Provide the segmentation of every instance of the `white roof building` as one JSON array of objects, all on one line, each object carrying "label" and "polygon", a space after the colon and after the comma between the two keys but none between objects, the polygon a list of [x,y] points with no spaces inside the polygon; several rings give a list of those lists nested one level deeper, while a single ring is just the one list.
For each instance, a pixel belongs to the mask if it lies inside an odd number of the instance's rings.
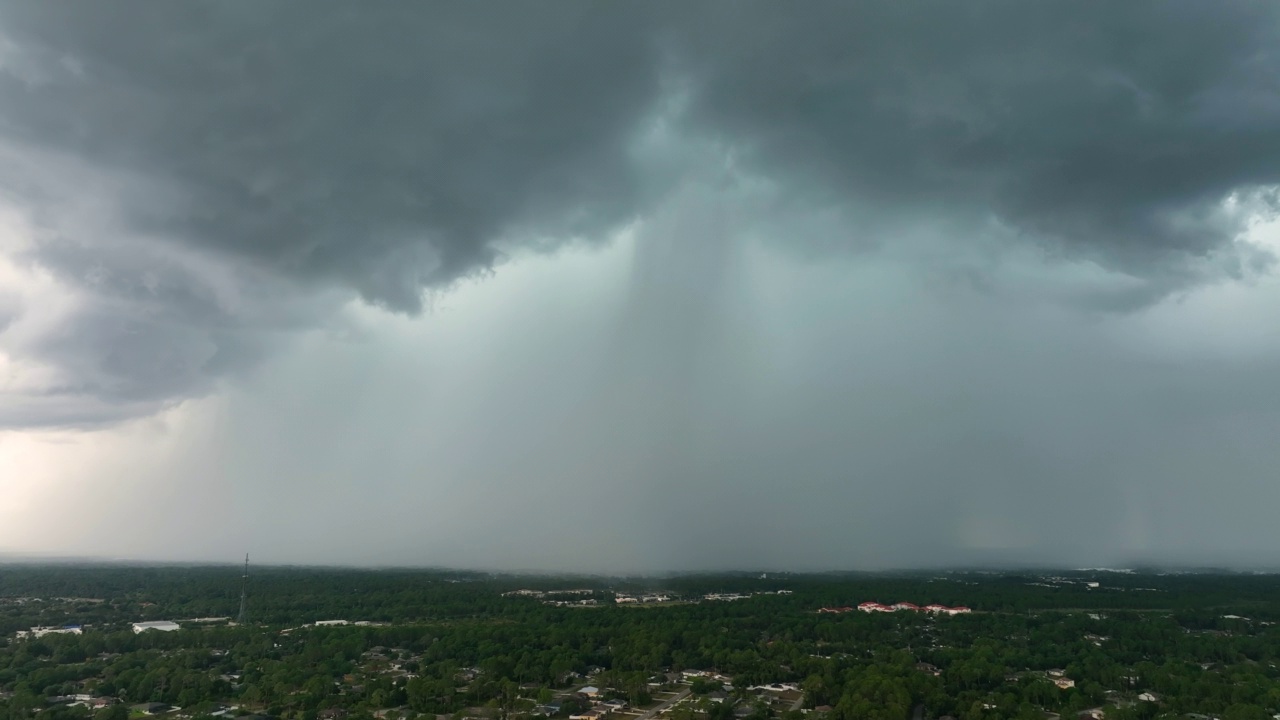
[{"label": "white roof building", "polygon": [[70,625],[59,627],[45,627],[39,626],[33,627],[28,631],[17,631],[16,636],[18,638],[33,637],[38,638],[48,634],[82,634],[82,628],[77,625]]},{"label": "white roof building", "polygon": [[176,623],[171,621],[150,621],[146,622],[140,622],[132,624],[133,633],[138,634],[150,630],[156,630],[166,632],[179,630],[180,626]]}]

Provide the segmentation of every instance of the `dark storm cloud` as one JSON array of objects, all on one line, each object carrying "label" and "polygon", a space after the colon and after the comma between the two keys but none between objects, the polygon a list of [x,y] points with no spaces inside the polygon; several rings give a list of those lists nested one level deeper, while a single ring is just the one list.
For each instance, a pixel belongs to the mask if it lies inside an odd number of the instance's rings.
[{"label": "dark storm cloud", "polygon": [[5,139],[76,154],[104,166],[139,172],[172,187],[176,196],[166,208],[142,202],[124,210],[137,229],[243,256],[285,273],[335,279],[355,287],[368,299],[397,308],[417,311],[423,286],[442,283],[492,263],[494,237],[522,224],[544,233],[591,232],[633,210],[625,135],[654,96],[656,73],[645,34],[631,32],[633,14],[617,6],[569,4],[480,8],[470,5],[356,7],[293,2],[258,6],[114,4],[86,8],[10,7],[0,21],[21,52],[45,60],[37,74],[10,73],[0,80]]},{"label": "dark storm cloud", "polygon": [[[12,151],[67,158],[145,189],[107,192],[0,169],[0,187],[48,231],[32,252],[32,260],[110,303],[83,313],[32,352],[84,381],[70,383],[96,398],[176,398],[203,391],[217,375],[252,358],[256,332],[317,322],[322,311],[300,312],[288,323],[260,322],[275,304],[335,285],[395,310],[417,312],[425,290],[492,267],[502,242],[553,244],[572,234],[593,236],[651,210],[656,199],[679,188],[680,160],[660,173],[639,140],[662,119],[670,136],[730,150],[740,170],[773,182],[799,207],[839,208],[849,224],[821,242],[836,247],[892,242],[909,225],[926,222],[940,241],[960,244],[995,227],[1008,236],[1144,278],[1150,286],[1129,291],[1122,304],[1130,307],[1204,276],[1187,270],[1188,261],[1228,248],[1244,218],[1219,207],[1233,191],[1275,202],[1261,188],[1280,182],[1280,7],[1272,3],[1129,3],[911,2],[771,4],[597,3],[504,4],[120,3],[15,3],[0,9],[0,141]],[[264,283],[272,289],[230,311],[200,273],[137,253],[107,236],[145,237],[247,273],[239,287]],[[114,212],[110,226],[68,225],[62,207],[79,193],[105,194]]]},{"label": "dark storm cloud", "polygon": [[1232,239],[1239,225],[1214,209],[1231,192],[1277,183],[1280,153],[1279,8],[1272,3],[907,3],[808,5],[805,14],[781,5],[756,5],[753,12],[717,16],[702,37],[715,38],[694,51],[693,122],[743,146],[745,156],[771,174],[799,182],[797,192],[868,208],[865,215],[951,217],[962,221],[991,215],[1026,238],[1068,247],[1137,273],[1166,272],[1180,253],[1203,254]]},{"label": "dark storm cloud", "polygon": [[688,82],[693,94],[685,126],[741,148],[757,170],[815,193],[818,200],[873,205],[888,213],[995,215],[1031,236],[1089,245],[1113,258],[1151,260],[1142,248],[1203,252],[1229,238],[1232,228],[1215,222],[1212,207],[1232,191],[1278,182],[1280,147],[1276,5],[1268,3],[916,3],[808,3],[803,11],[765,3],[705,5],[699,12],[662,4],[410,5],[371,8],[309,3],[60,6],[34,3],[7,8],[2,27],[35,69],[5,74],[1,94],[6,139],[63,150],[160,179],[177,190],[179,207],[130,207],[130,219],[146,230],[252,257],[282,271],[339,278],[376,302],[416,310],[421,288],[489,265],[496,236],[520,227],[541,235],[599,229],[643,209],[628,144],[641,119],[657,105],[664,73]]}]

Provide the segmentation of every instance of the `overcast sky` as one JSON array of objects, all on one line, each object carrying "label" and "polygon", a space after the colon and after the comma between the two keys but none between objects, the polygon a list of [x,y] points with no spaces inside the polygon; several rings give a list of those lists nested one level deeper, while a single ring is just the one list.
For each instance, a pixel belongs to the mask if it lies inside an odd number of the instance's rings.
[{"label": "overcast sky", "polygon": [[0,5],[0,552],[144,559],[366,564],[624,572],[705,569],[890,568],[997,562],[1100,566],[1152,562],[1280,565],[1280,134],[1280,5],[1273,2],[816,2],[250,3],[109,1],[84,5],[27,2]]}]

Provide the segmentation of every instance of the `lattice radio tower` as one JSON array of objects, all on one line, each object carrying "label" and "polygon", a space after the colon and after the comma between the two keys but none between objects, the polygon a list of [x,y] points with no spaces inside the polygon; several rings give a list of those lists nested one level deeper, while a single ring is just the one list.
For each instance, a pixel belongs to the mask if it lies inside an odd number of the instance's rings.
[{"label": "lattice radio tower", "polygon": [[249,576],[249,557],[246,552],[244,570],[242,580],[242,591],[241,591],[239,612],[237,620],[237,624],[245,624],[247,615],[247,584]]}]

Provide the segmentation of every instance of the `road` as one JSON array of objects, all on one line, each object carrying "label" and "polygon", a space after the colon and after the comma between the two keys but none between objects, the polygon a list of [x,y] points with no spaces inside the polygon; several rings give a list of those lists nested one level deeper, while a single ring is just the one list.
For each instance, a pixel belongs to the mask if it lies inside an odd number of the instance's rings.
[{"label": "road", "polygon": [[634,718],[634,720],[650,720],[659,713],[669,708],[689,696],[691,689],[686,687],[675,696],[669,700],[653,708]]}]

